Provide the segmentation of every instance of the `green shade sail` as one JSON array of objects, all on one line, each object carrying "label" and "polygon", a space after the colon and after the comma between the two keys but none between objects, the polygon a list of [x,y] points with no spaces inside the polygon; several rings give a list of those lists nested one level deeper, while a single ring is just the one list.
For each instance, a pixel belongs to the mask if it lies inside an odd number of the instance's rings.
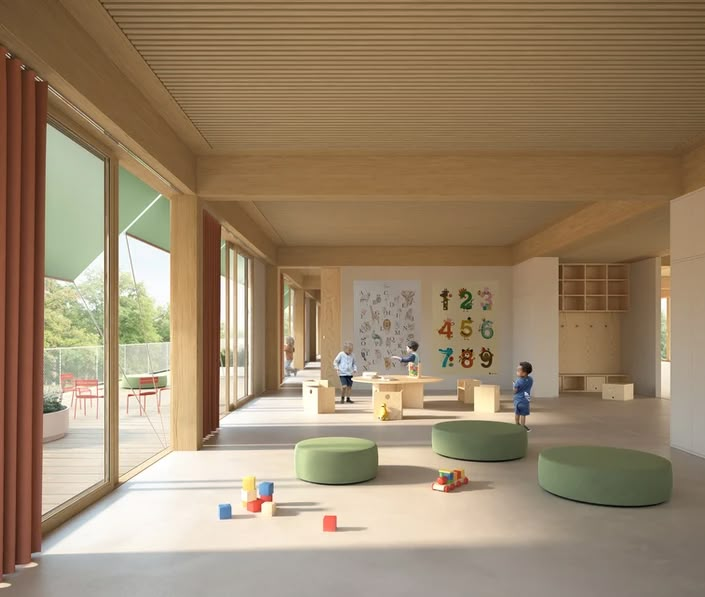
[{"label": "green shade sail", "polygon": [[[46,277],[73,282],[83,272],[104,252],[105,161],[53,127],[47,126],[46,225]],[[125,169],[119,168],[119,233],[125,232],[147,243],[166,251],[170,251],[170,202]]]}]

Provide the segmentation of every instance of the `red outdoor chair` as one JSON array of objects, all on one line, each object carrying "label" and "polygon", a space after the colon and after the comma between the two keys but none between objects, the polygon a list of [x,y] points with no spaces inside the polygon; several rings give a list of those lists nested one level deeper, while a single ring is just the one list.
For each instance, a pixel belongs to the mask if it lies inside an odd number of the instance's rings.
[{"label": "red outdoor chair", "polygon": [[148,396],[155,396],[156,398],[158,413],[161,414],[161,393],[159,388],[157,388],[158,378],[154,376],[139,377],[137,388],[132,388],[127,395],[126,414],[129,414],[129,409],[130,397],[136,398],[138,402],[140,410],[140,417],[143,413],[146,413],[147,399]]},{"label": "red outdoor chair", "polygon": [[86,401],[91,400],[91,409],[93,404],[93,399],[96,399],[96,418],[98,418],[99,412],[99,399],[104,397],[99,388],[99,383],[97,379],[83,379],[74,381],[74,418],[75,420],[79,402],[83,399],[83,405],[84,415],[87,415]]},{"label": "red outdoor chair", "polygon": [[75,386],[75,376],[71,373],[60,374],[60,384],[63,400],[63,394],[67,392],[71,392],[71,408],[74,404]]}]

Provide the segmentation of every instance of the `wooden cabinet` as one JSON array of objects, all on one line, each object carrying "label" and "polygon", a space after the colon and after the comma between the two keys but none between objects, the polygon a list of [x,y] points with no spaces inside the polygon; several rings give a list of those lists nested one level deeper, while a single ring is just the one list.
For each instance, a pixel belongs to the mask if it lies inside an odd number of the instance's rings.
[{"label": "wooden cabinet", "polygon": [[628,311],[628,264],[560,264],[559,269],[559,307],[561,311],[613,312]]},{"label": "wooden cabinet", "polygon": [[631,381],[629,376],[620,374],[588,374],[575,373],[571,374],[559,374],[559,388],[561,392],[586,392],[601,393],[605,385],[610,384],[627,384]]}]

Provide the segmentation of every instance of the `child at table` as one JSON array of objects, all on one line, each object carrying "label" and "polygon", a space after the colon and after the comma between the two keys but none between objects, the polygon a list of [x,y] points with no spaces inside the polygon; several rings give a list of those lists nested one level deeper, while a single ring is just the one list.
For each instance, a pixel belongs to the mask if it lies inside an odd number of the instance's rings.
[{"label": "child at table", "polygon": [[346,402],[352,404],[351,395],[353,383],[353,375],[357,373],[356,359],[353,353],[353,345],[350,341],[343,344],[343,350],[336,357],[333,363],[341,382],[341,404]]},{"label": "child at table", "polygon": [[410,341],[407,345],[407,356],[399,357],[401,356],[392,356],[391,358],[398,361],[403,364],[408,364],[409,376],[418,377],[419,375],[419,355],[418,357],[419,344],[415,341]]},{"label": "child at table", "polygon": [[530,406],[531,392],[533,384],[533,379],[530,375],[533,369],[529,362],[520,362],[517,368],[517,378],[513,385],[514,395],[515,421],[517,425],[522,425],[528,431],[532,431],[526,424],[526,416],[530,416]]}]

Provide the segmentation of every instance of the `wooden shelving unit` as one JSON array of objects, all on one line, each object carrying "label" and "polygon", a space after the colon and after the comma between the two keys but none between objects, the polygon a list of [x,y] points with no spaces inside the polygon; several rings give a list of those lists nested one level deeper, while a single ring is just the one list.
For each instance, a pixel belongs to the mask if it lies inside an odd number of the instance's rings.
[{"label": "wooden shelving unit", "polygon": [[618,384],[631,383],[631,379],[628,375],[618,374],[592,374],[594,373],[582,374],[577,373],[575,374],[559,374],[559,388],[561,392],[588,392],[601,393],[603,384]]},{"label": "wooden shelving unit", "polygon": [[623,312],[628,310],[629,303],[628,298],[629,281],[628,276],[628,264],[560,264],[559,269],[559,307],[560,311],[577,312]]}]

